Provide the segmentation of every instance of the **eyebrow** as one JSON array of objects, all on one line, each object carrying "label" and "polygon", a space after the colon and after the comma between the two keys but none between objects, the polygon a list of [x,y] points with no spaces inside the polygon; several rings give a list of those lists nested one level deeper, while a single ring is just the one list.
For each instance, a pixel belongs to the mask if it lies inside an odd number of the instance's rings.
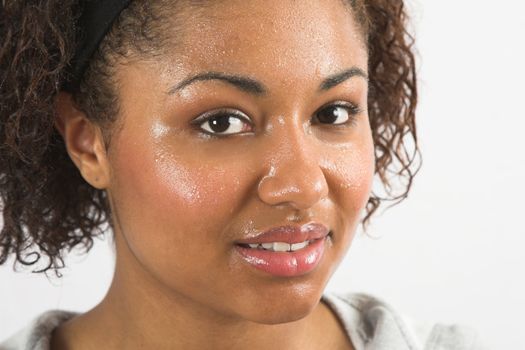
[{"label": "eyebrow", "polygon": [[328,77],[322,82],[320,86],[319,91],[325,91],[330,89],[336,86],[349,79],[357,76],[363,78],[368,82],[368,76],[365,71],[357,67],[353,67],[351,68],[335,74]]},{"label": "eyebrow", "polygon": [[[268,91],[264,84],[250,77],[213,71],[196,74],[187,78],[178,84],[168,90],[168,94],[173,94],[196,82],[201,81],[219,80],[230,84],[244,92],[259,96],[266,95]],[[362,68],[352,67],[341,72],[331,75],[323,80],[318,89],[319,92],[326,91],[336,86],[353,77],[359,76],[368,81],[368,76]]]}]

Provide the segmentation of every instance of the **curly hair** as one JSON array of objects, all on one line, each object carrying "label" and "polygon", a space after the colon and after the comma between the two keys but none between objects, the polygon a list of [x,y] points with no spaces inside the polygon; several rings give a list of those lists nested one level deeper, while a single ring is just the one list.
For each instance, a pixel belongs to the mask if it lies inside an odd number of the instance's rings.
[{"label": "curly hair", "polygon": [[[0,44],[0,201],[3,217],[3,226],[0,232],[0,266],[11,256],[15,257],[14,265],[35,265],[43,256],[47,261],[44,267],[32,272],[45,272],[51,269],[60,277],[59,269],[64,267],[64,254],[76,247],[84,248],[86,253],[92,248],[95,237],[103,235],[111,224],[111,214],[106,192],[93,187],[84,180],[68,156],[64,142],[54,125],[56,115],[54,100],[67,76],[68,66],[74,54],[78,0],[2,1],[0,5],[0,36],[4,38]],[[416,133],[415,114],[417,91],[413,39],[407,30],[407,15],[402,0],[344,0],[349,3],[368,43],[369,57],[369,114],[376,155],[376,174],[382,184],[383,195],[372,193],[367,205],[363,225],[367,224],[382,202],[387,201],[398,203],[408,195],[414,177],[421,165]],[[163,47],[162,8],[173,2],[168,0],[147,1],[135,0],[117,19],[95,53],[77,89],[73,93],[74,100],[92,121],[103,126],[105,146],[110,148],[111,130],[115,129],[119,107],[116,89],[111,79],[115,65],[121,57],[154,55]],[[403,182],[401,193],[395,193],[394,180]]]}]

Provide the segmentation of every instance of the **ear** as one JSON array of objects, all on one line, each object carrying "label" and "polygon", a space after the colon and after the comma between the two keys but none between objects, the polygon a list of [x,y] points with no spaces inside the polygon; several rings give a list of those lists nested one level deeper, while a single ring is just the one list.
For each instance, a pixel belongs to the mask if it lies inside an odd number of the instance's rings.
[{"label": "ear", "polygon": [[79,170],[83,178],[94,187],[100,189],[104,189],[108,187],[110,177],[109,164],[102,134],[100,127],[87,119],[85,113],[79,110],[74,101],[70,93],[60,92],[55,99],[55,103],[57,114],[55,121],[55,127],[62,136],[64,140],[69,156]]}]

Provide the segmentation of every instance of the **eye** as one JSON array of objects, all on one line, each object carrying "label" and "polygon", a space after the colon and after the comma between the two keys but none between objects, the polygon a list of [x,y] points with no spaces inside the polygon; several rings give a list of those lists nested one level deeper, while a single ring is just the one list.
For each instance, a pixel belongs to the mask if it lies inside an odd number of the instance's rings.
[{"label": "eye", "polygon": [[224,110],[222,111],[218,111],[207,113],[202,116],[197,118],[192,124],[198,125],[199,128],[203,130],[208,134],[215,135],[227,135],[236,134],[251,130],[251,124],[248,117],[247,117],[242,113],[235,111]]},{"label": "eye", "polygon": [[355,115],[359,113],[359,108],[353,104],[347,103],[337,103],[321,108],[315,115],[316,119],[323,124],[329,124],[338,125],[353,121]]}]

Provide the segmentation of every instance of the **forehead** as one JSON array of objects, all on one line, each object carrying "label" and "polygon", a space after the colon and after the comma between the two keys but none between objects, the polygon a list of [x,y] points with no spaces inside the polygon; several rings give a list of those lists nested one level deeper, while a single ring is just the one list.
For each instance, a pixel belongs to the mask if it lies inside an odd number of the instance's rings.
[{"label": "forehead", "polygon": [[361,32],[352,15],[351,9],[344,0],[231,0],[227,1],[188,1],[184,9],[179,13],[180,19],[171,34],[177,43],[170,58],[172,67],[178,67],[193,71],[207,70],[230,71],[252,75],[285,78],[292,81],[307,76],[327,76],[338,70],[355,66],[366,70],[367,55]]}]

